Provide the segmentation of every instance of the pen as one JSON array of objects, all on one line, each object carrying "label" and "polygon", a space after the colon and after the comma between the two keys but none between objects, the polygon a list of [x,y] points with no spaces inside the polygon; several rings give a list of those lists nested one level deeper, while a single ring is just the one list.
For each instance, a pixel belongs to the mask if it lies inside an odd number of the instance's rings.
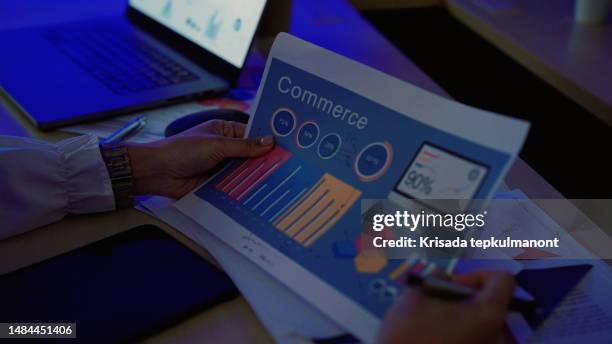
[{"label": "pen", "polygon": [[146,124],[146,116],[139,116],[103,140],[101,144],[107,144],[115,142],[124,140],[128,136],[135,133],[143,128]]},{"label": "pen", "polygon": [[[423,277],[419,275],[412,274],[407,276],[406,281],[407,284],[413,286],[418,286],[428,294],[439,298],[451,300],[461,300],[469,298],[473,296],[478,292],[477,288],[464,285],[445,279],[439,277],[431,276]],[[537,309],[537,305],[534,299],[524,291],[525,297],[519,297],[515,295],[511,300],[508,307],[510,311],[527,312],[531,312]]]}]

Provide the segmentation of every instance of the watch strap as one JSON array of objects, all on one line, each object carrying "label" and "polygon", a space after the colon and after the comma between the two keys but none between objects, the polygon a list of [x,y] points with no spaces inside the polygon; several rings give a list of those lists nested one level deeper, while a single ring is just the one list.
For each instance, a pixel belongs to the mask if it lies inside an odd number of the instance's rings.
[{"label": "watch strap", "polygon": [[110,178],[114,195],[115,205],[117,209],[128,208],[134,206],[133,183],[133,179],[132,170],[127,148],[123,143],[113,143],[111,144],[100,144],[100,150],[101,154],[107,168]]}]

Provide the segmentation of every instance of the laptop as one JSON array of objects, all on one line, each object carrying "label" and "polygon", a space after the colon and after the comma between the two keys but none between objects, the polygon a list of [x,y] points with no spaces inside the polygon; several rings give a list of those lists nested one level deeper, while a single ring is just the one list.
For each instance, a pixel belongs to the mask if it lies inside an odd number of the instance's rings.
[{"label": "laptop", "polygon": [[0,32],[0,40],[3,52],[0,56],[0,85],[4,94],[18,106],[40,129],[47,130],[78,123],[219,94],[235,83],[244,64],[266,4],[266,0],[129,0],[126,16],[111,17],[40,27]]}]

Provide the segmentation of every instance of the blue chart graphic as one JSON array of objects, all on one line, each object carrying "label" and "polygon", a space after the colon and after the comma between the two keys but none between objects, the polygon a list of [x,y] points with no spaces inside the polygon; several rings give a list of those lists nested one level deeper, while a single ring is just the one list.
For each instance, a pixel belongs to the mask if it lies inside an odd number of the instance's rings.
[{"label": "blue chart graphic", "polygon": [[[261,157],[235,161],[196,192],[196,196],[223,212],[226,216],[294,262],[380,318],[401,290],[406,274],[428,274],[439,269],[446,271],[446,263],[415,257],[404,259],[388,259],[382,249],[374,247],[372,243],[375,236],[393,239],[388,231],[374,232],[363,227],[360,199],[387,199],[391,192],[404,191],[402,186],[411,181],[413,160],[421,164],[425,156],[421,149],[427,143],[453,151],[436,165],[439,171],[460,171],[461,181],[473,186],[469,192],[474,198],[485,197],[495,185],[510,156],[457,137],[400,114],[370,100],[273,58],[256,112],[251,119],[249,137],[275,136],[276,146],[272,152]],[[278,89],[279,81],[288,77],[294,86],[317,93],[319,97],[353,109],[370,119],[366,127],[361,129],[343,122],[341,118],[308,103],[308,98],[297,98]],[[451,179],[440,185],[443,192],[449,186],[464,185]],[[469,157],[483,163],[479,164],[458,157]],[[427,153],[439,153],[428,148]],[[429,190],[421,186],[422,193]]]},{"label": "blue chart graphic", "polygon": [[361,192],[330,174],[321,172],[292,157],[291,153],[277,146],[273,151],[262,157],[240,161],[210,184],[246,209],[255,214],[304,247],[309,247],[331,229],[337,221],[343,217],[351,206],[359,199]]},{"label": "blue chart graphic", "polygon": [[219,10],[214,10],[212,14],[209,19],[206,30],[205,29],[205,34],[209,39],[214,40],[216,39],[219,33],[221,25],[222,25],[222,20],[220,15]]},{"label": "blue chart graphic", "polygon": [[162,9],[162,13],[161,13],[164,18],[169,19],[172,17],[173,7],[173,0],[168,0]]}]

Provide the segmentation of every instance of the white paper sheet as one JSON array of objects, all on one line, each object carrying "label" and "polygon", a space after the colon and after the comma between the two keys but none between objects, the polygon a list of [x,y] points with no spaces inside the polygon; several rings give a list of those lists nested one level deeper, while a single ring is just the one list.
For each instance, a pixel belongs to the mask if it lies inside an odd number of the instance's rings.
[{"label": "white paper sheet", "polygon": [[[546,259],[519,261],[524,269],[533,269],[572,265],[579,263],[587,263],[593,265],[593,269],[576,289],[570,293],[562,303],[541,326],[535,333],[530,328],[519,314],[514,314],[508,318],[508,323],[514,335],[519,343],[610,343],[612,339],[612,285],[612,268],[589,252],[576,241],[535,203],[527,198],[520,190],[514,190],[512,194],[517,199],[513,209],[504,209],[507,224],[519,229],[514,231],[513,235],[533,237],[548,236],[558,236],[563,237],[563,248],[554,252],[560,257]],[[499,231],[507,230],[505,226],[500,226]]]},{"label": "white paper sheet", "polygon": [[[274,132],[277,136],[277,145],[270,163],[283,156],[295,157],[288,165],[296,173],[304,169],[295,185],[305,182],[312,191],[317,185],[309,180],[310,176],[330,175],[342,185],[350,184],[345,190],[331,196],[335,204],[348,211],[356,209],[354,202],[346,206],[340,198],[353,195],[390,197],[397,194],[391,184],[398,183],[420,147],[433,140],[444,150],[466,149],[456,154],[454,160],[462,160],[464,165],[476,170],[479,181],[486,166],[495,166],[488,170],[486,187],[474,187],[481,199],[488,199],[497,189],[525,139],[529,126],[526,122],[476,109],[442,98],[370,68],[282,33],[275,41],[254,106],[255,111],[249,124],[249,136],[264,135]],[[340,228],[317,230],[317,234],[328,236],[326,243],[318,247],[323,258],[306,242],[286,240],[265,216],[288,211],[280,201],[286,194],[271,198],[258,214],[253,211],[294,176],[275,175],[264,183],[256,175],[260,161],[249,161],[255,165],[245,174],[253,179],[239,198],[250,192],[249,197],[234,203],[214,190],[210,183],[201,187],[204,193],[216,199],[213,205],[194,192],[177,202],[177,208],[199,223],[205,224],[215,235],[280,280],[363,341],[374,341],[381,319],[393,299],[375,296],[368,286],[379,276],[369,272],[360,273],[345,261],[324,258],[331,253],[329,239],[354,241],[355,232],[348,233],[349,228],[359,228],[360,216],[351,216],[349,221],[357,221]],[[374,179],[362,178],[363,174],[354,167],[369,147],[386,147],[386,157],[367,160],[386,162]],[[301,138],[315,142],[302,144],[292,132],[301,123],[296,133],[300,133],[303,126],[314,122],[311,126],[317,133]],[[273,184],[260,201],[248,207],[241,205],[257,196],[255,186],[262,190],[268,181]],[[288,259],[286,252],[311,252],[310,256]],[[397,295],[398,282],[389,280],[389,294]],[[456,156],[466,156],[472,160],[484,162],[479,167]],[[369,115],[368,129],[355,123]],[[289,79],[288,74],[299,87],[288,91]],[[239,190],[243,183],[227,176],[231,183],[240,183],[230,190]],[[445,153],[435,157],[450,161],[452,153]],[[273,174],[278,164],[274,164],[264,172]],[[438,175],[440,181],[451,170],[446,169]],[[279,132],[277,128],[292,126],[287,133]],[[299,194],[288,198],[288,202],[298,202]],[[279,113],[292,118],[273,119]],[[296,193],[303,188],[296,186],[288,192]],[[335,263],[343,268],[330,272]],[[344,215],[332,215],[332,222]],[[385,177],[386,188],[379,187]],[[319,274],[326,274],[327,279],[320,278]],[[245,226],[239,220],[250,221]],[[321,237],[313,236],[312,243]],[[212,179],[226,177],[220,174]],[[230,216],[231,211],[240,212]]]}]

